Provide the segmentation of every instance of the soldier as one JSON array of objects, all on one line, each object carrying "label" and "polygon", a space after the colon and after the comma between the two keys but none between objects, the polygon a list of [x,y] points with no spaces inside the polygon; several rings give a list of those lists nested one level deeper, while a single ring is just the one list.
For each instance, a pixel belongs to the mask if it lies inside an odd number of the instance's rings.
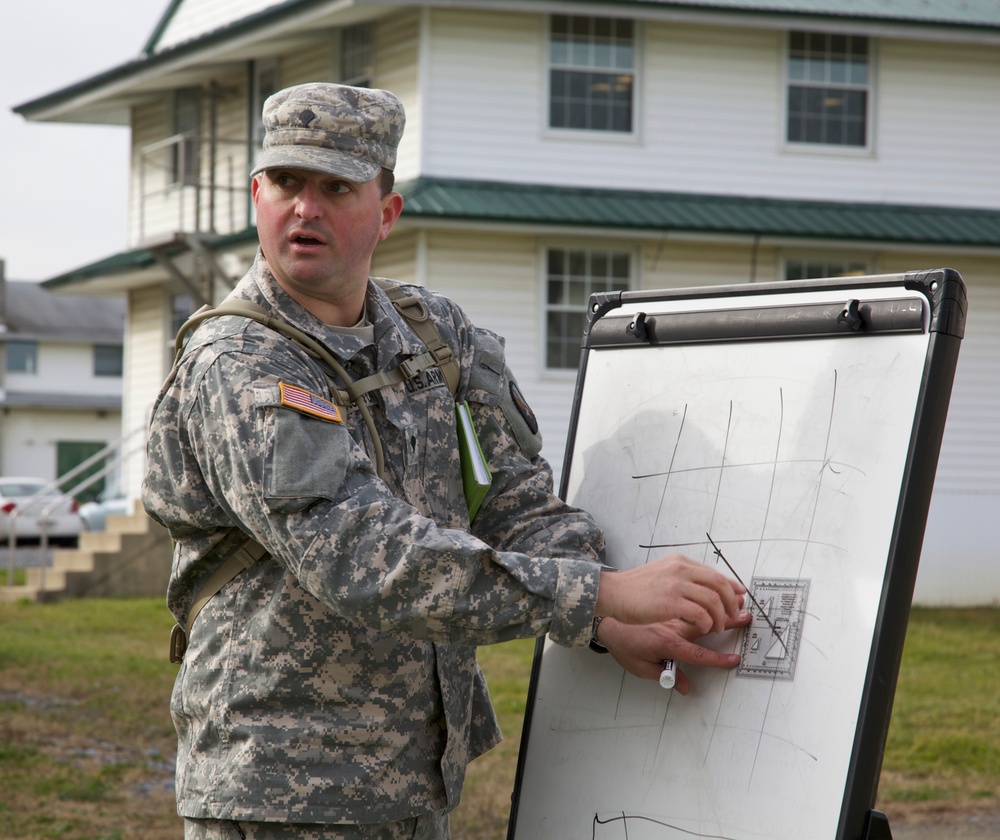
[{"label": "soldier", "polygon": [[[251,180],[261,246],[256,261],[218,312],[195,330],[166,382],[153,411],[142,500],[149,514],[167,527],[176,543],[167,603],[179,623],[175,654],[182,662],[170,706],[178,734],[177,801],[188,838],[448,838],[448,814],[458,803],[467,763],[501,738],[474,653],[477,645],[547,634],[559,645],[606,647],[637,676],[657,679],[664,658],[731,668],[739,659],[698,646],[695,638],[747,622],[741,585],[679,555],[616,574],[602,563],[603,537],[591,517],[556,498],[535,421],[506,365],[502,339],[472,324],[455,303],[426,289],[389,284],[369,278],[373,248],[388,236],[403,207],[392,174],[404,122],[403,106],[391,92],[310,83],[276,93],[264,104],[265,148]],[[466,402],[493,480],[477,511],[464,494],[456,428],[456,402]]]}]

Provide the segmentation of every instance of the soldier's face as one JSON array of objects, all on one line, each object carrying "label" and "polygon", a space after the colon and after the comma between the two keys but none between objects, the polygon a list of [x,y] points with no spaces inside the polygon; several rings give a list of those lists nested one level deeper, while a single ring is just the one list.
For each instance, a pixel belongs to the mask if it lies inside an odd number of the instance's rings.
[{"label": "soldier's face", "polygon": [[387,236],[402,209],[402,199],[397,192],[381,196],[378,178],[359,184],[325,174],[295,169],[274,169],[260,174],[252,181],[252,193],[257,212],[258,235],[264,255],[275,277],[287,291],[322,298],[353,293],[366,285],[373,251],[378,242]]}]

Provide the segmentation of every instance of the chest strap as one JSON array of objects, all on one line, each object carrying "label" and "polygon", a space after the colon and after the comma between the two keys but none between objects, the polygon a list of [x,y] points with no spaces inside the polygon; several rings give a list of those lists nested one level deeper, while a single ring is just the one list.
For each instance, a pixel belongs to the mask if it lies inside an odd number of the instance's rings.
[{"label": "chest strap", "polygon": [[[430,319],[428,310],[422,298],[408,291],[401,285],[382,278],[371,278],[385,292],[396,309],[426,346],[428,353],[406,361],[414,364],[428,354],[433,360],[427,367],[436,365],[440,368],[450,392],[454,395],[457,393],[460,380],[460,368],[452,350],[442,338],[434,323]],[[407,365],[405,361],[399,370]]]},{"label": "chest strap", "polygon": [[426,305],[420,297],[407,291],[399,284],[384,278],[371,278],[387,295],[395,308],[427,347],[426,352],[405,360],[396,369],[375,374],[355,381],[327,348],[312,336],[250,301],[234,300],[214,308],[206,305],[193,314],[180,328],[175,338],[175,368],[183,352],[186,333],[208,318],[230,315],[246,317],[282,334],[296,343],[309,355],[327,365],[346,385],[342,389],[327,375],[328,383],[335,402],[345,406],[352,402],[358,407],[372,442],[376,471],[380,478],[384,476],[384,456],[380,439],[366,403],[359,398],[369,392],[410,379],[433,367],[439,367],[452,396],[456,395],[460,382],[460,366],[452,350],[442,338],[434,323],[430,319]]}]

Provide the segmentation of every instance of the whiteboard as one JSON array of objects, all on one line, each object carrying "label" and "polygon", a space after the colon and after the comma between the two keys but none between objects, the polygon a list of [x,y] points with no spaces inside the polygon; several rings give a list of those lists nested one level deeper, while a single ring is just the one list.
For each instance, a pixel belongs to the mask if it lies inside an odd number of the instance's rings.
[{"label": "whiteboard", "polygon": [[508,835],[517,840],[785,840],[875,837],[872,808],[936,462],[965,314],[965,287],[957,273],[946,270],[798,283],[594,296],[578,377],[562,492],[568,501],[591,512],[606,531],[608,563],[625,570],[677,550],[740,580],[751,590],[751,626],[708,637],[707,645],[743,657],[734,671],[685,667],[694,689],[685,697],[627,674],[611,657],[543,642],[536,651]]}]

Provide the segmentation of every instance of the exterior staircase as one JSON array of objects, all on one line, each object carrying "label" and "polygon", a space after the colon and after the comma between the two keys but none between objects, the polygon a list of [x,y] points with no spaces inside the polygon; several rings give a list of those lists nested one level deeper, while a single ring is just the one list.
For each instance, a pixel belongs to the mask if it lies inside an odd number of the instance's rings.
[{"label": "exterior staircase", "polygon": [[95,597],[128,597],[165,596],[171,566],[172,546],[167,530],[148,517],[138,502],[131,515],[109,515],[105,531],[82,531],[76,549],[53,548],[51,566],[47,568],[28,568],[24,586],[0,586],[0,601],[7,602],[25,599],[40,602],[50,602],[72,598]]}]

